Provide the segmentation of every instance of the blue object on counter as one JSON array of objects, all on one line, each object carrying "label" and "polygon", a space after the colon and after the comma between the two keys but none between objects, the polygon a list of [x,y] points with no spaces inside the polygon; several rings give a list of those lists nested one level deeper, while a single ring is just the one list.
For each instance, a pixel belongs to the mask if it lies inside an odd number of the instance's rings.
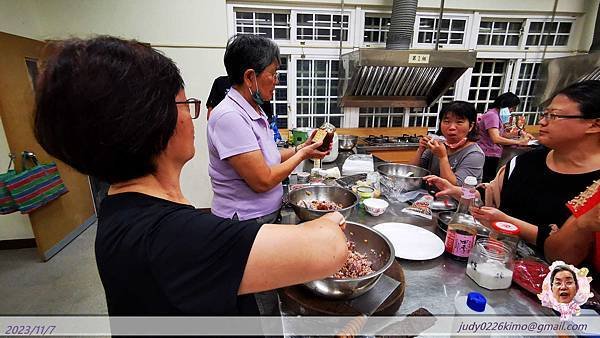
[{"label": "blue object on counter", "polygon": [[470,292],[467,296],[467,306],[474,311],[479,312],[484,312],[485,310],[486,305],[487,301],[485,297],[481,294],[477,292]]},{"label": "blue object on counter", "polygon": [[274,136],[274,141],[277,142],[282,140],[282,137],[278,129],[277,122],[277,116],[278,115],[274,114],[272,120],[270,124],[270,128],[273,130]]}]

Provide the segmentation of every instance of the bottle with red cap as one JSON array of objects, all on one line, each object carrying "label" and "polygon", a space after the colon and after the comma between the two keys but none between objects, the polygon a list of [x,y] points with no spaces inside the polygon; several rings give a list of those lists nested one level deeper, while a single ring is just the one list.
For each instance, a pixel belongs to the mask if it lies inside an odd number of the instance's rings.
[{"label": "bottle with red cap", "polygon": [[507,245],[513,254],[516,251],[520,237],[520,228],[512,223],[501,221],[496,221],[491,224],[490,240],[500,241]]}]

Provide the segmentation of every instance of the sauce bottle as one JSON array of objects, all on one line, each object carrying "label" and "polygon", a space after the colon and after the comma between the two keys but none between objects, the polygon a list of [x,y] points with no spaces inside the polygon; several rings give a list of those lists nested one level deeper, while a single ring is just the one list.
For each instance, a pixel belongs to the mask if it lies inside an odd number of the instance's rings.
[{"label": "sauce bottle", "polygon": [[451,258],[462,261],[467,261],[471,251],[476,241],[477,231],[475,220],[470,214],[469,209],[475,198],[475,188],[477,184],[476,178],[472,176],[468,176],[465,180],[462,189],[462,194],[459,206],[457,210],[453,215],[448,225],[445,241],[445,251]]},{"label": "sauce bottle", "polygon": [[331,144],[333,140],[336,128],[330,123],[326,122],[318,128],[312,140],[314,143],[318,142],[323,141],[323,144],[316,149],[322,152],[328,151]]}]

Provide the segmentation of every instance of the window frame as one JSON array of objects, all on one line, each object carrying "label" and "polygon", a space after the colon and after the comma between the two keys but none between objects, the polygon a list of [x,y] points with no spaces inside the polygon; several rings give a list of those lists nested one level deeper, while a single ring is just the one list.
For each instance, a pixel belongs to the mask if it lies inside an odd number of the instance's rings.
[{"label": "window frame", "polygon": [[[470,33],[473,27],[473,14],[444,13],[442,20],[443,19],[450,19],[450,28],[453,20],[465,20],[465,28],[463,32],[463,39],[462,44],[439,44],[439,49],[466,49],[470,38]],[[435,48],[435,42],[429,43],[419,43],[418,40],[420,23],[420,19],[423,18],[434,19],[434,28],[433,32],[434,36],[437,30],[435,27],[435,23],[439,18],[439,13],[431,12],[417,12],[415,20],[411,47],[417,49],[431,49]]]}]

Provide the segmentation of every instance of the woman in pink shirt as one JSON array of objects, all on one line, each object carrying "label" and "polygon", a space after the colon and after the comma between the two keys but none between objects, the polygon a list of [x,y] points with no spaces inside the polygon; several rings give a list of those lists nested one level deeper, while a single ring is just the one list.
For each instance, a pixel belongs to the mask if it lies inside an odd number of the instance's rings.
[{"label": "woman in pink shirt", "polygon": [[485,155],[485,161],[483,169],[483,182],[489,182],[496,176],[496,172],[503,150],[502,145],[527,145],[528,139],[516,140],[506,138],[504,125],[508,123],[512,112],[514,112],[520,103],[520,99],[513,92],[507,92],[497,97],[487,112],[478,119],[479,137],[478,143]]}]

